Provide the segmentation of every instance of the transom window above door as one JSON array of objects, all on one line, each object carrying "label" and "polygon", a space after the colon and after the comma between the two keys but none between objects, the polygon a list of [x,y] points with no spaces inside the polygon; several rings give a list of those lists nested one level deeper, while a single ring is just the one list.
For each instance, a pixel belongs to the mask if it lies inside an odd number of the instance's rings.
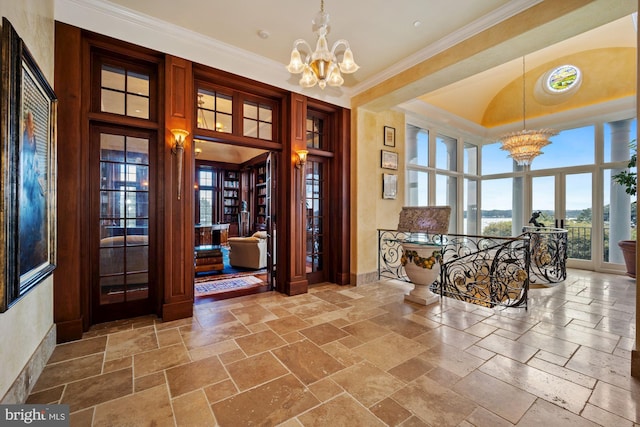
[{"label": "transom window above door", "polygon": [[198,129],[269,141],[277,141],[277,128],[278,104],[272,100],[232,90],[228,88],[206,87],[198,87],[196,95],[196,108],[197,114],[196,125]]},{"label": "transom window above door", "polygon": [[150,75],[137,72],[122,67],[102,64],[101,75],[101,94],[100,111],[110,113],[146,119],[150,119]]}]

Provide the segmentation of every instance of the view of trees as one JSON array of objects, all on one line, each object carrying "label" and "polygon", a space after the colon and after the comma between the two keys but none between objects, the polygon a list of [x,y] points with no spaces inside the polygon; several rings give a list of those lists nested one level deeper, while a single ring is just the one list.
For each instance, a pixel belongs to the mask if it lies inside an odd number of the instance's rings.
[{"label": "view of trees", "polygon": [[[579,211],[568,211],[567,216],[574,219],[570,219],[565,222],[565,227],[568,231],[568,257],[578,259],[591,259],[591,249],[592,211],[590,208]],[[492,218],[505,218],[505,221],[499,221],[491,223],[484,227],[481,235],[501,237],[508,237],[513,235],[512,230],[511,211],[489,211],[487,216],[483,210],[483,217]],[[551,211],[543,211],[537,221],[547,226],[555,226],[555,220]],[[632,239],[636,239],[636,202],[632,202],[631,207],[632,231]],[[609,248],[609,231],[608,226],[605,226],[604,235],[604,260],[608,260]],[[604,214],[605,222],[608,222],[609,212],[609,206],[604,206]]]}]

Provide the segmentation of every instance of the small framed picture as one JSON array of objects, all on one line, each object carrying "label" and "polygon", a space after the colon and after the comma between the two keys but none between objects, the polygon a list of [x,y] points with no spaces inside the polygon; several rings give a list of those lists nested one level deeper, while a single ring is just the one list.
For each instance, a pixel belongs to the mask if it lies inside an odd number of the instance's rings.
[{"label": "small framed picture", "polygon": [[395,141],[395,128],[387,126],[384,126],[384,144],[385,146],[394,147],[396,146]]},{"label": "small framed picture", "polygon": [[396,199],[397,193],[397,174],[388,174],[384,173],[383,176],[383,199]]},{"label": "small framed picture", "polygon": [[396,170],[398,169],[398,153],[384,150],[381,150],[381,167],[385,169],[389,169]]}]

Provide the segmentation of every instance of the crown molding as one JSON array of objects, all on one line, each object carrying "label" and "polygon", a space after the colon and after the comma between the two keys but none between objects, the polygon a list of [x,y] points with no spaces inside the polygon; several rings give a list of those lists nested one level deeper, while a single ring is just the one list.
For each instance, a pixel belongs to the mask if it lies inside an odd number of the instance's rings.
[{"label": "crown molding", "polygon": [[140,13],[105,0],[55,0],[54,19],[68,24],[158,51],[190,60],[194,62],[265,83],[289,91],[303,94],[326,102],[345,107],[350,107],[351,91],[345,88],[321,91],[320,89],[302,92],[302,89],[287,71],[283,64],[222,42],[176,25]]}]

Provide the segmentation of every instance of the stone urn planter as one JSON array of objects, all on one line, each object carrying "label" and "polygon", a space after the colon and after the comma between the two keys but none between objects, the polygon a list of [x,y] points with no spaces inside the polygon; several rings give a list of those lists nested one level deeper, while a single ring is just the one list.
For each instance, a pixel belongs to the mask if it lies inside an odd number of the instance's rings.
[{"label": "stone urn planter", "polygon": [[442,258],[440,242],[442,241],[442,235],[447,233],[451,210],[450,206],[429,206],[425,207],[403,207],[400,216],[398,231],[407,232],[407,238],[400,243],[404,253],[401,258],[401,263],[410,281],[415,287],[405,298],[406,300],[424,305],[428,305],[439,300],[439,296],[430,291],[429,286],[440,278],[440,267]]},{"label": "stone urn planter", "polygon": [[429,290],[429,286],[439,279],[440,274],[441,248],[439,245],[430,244],[402,243],[403,252],[401,262],[410,281],[414,284],[414,289],[404,298],[423,305],[427,305],[438,300],[438,296]]},{"label": "stone urn planter", "polygon": [[633,278],[637,277],[636,276],[636,240],[623,240],[618,242],[618,246],[619,246],[623,254],[627,271],[627,275]]}]

